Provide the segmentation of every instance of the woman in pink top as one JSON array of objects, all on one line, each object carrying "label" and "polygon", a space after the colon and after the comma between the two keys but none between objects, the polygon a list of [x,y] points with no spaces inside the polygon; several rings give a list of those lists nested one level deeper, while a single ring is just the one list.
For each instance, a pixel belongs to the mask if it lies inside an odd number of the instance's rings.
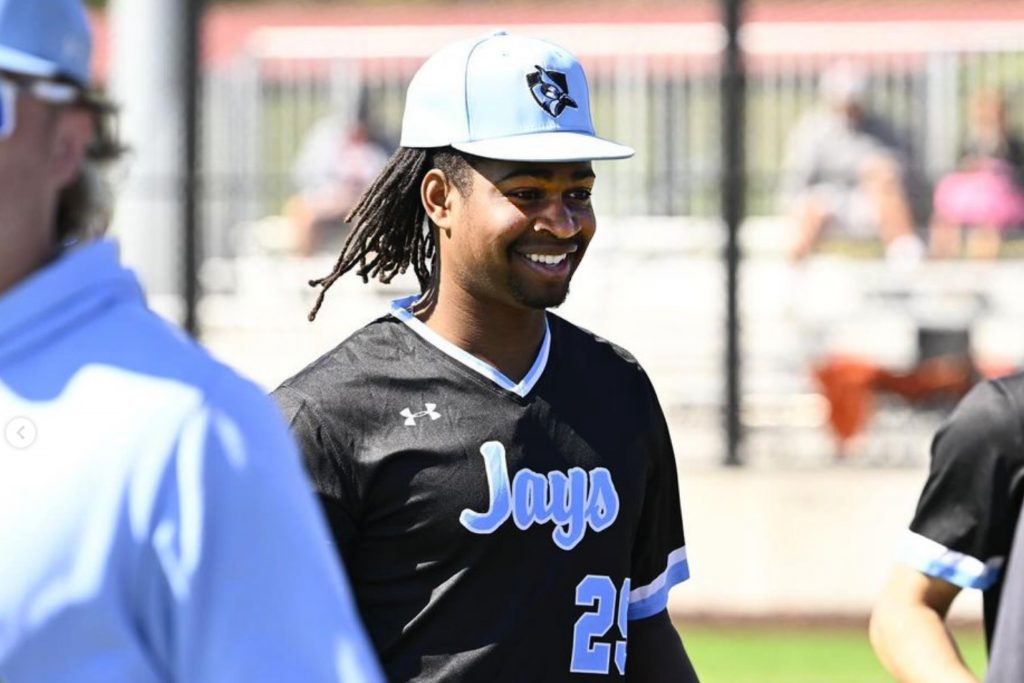
[{"label": "woman in pink top", "polygon": [[934,214],[930,230],[932,251],[937,256],[955,256],[961,251],[961,228],[967,228],[965,249],[968,257],[993,258],[998,254],[1004,231],[1024,226],[1024,144],[1007,130],[1005,100],[998,92],[986,91],[978,95],[972,104],[971,137],[963,156],[959,170],[944,177],[937,186],[934,197]]}]

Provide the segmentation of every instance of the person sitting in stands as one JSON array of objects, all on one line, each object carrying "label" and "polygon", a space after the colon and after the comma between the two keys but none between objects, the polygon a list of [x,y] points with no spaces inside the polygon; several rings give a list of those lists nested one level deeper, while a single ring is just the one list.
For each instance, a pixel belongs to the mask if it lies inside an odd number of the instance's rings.
[{"label": "person sitting in stands", "polygon": [[880,237],[890,258],[918,260],[924,250],[914,232],[913,219],[905,184],[905,162],[901,144],[891,126],[865,107],[866,80],[862,71],[847,63],[839,63],[826,70],[820,81],[821,105],[804,115],[789,138],[783,170],[781,204],[795,225],[796,235],[790,250],[790,259],[800,262],[812,251],[828,230],[856,239]]},{"label": "person sitting in stands", "polygon": [[365,117],[361,115],[354,124],[348,125],[340,117],[330,116],[317,123],[306,136],[294,170],[294,179],[300,190],[286,202],[284,212],[295,232],[296,252],[307,257],[319,250],[334,248],[347,232],[346,216],[360,196],[382,169],[391,154],[375,137]]},{"label": "person sitting in stands", "polygon": [[953,257],[963,251],[972,258],[994,258],[999,254],[1004,232],[1024,226],[1024,142],[1008,130],[1005,98],[999,92],[983,91],[972,101],[970,138],[962,154],[959,169],[943,178],[937,186],[934,196],[934,213],[930,228],[930,245],[932,253],[939,257]]}]

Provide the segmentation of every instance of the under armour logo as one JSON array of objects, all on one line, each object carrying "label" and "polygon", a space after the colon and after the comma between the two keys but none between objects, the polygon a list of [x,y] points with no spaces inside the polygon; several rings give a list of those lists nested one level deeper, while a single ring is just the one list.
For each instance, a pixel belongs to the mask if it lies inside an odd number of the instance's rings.
[{"label": "under armour logo", "polygon": [[567,108],[578,108],[577,104],[569,95],[568,81],[566,75],[560,72],[545,69],[536,64],[537,71],[527,75],[527,83],[536,102],[553,117],[557,117]]},{"label": "under armour logo", "polygon": [[438,419],[442,416],[435,410],[437,406],[435,403],[425,403],[425,410],[414,413],[408,408],[403,409],[400,414],[405,418],[404,426],[415,426],[417,418],[428,417],[433,421]]}]

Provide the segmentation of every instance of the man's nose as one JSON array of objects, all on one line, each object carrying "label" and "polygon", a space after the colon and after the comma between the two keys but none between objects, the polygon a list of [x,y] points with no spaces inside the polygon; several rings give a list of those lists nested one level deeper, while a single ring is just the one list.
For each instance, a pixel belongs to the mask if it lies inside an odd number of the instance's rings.
[{"label": "man's nose", "polygon": [[546,231],[561,239],[566,239],[575,235],[580,231],[579,223],[577,217],[569,205],[561,197],[550,201],[536,222],[534,227],[535,231]]}]

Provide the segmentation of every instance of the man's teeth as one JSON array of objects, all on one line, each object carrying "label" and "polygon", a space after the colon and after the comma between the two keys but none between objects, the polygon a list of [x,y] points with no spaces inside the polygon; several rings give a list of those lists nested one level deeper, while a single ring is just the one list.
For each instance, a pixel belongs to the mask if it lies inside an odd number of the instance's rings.
[{"label": "man's teeth", "polygon": [[561,263],[567,258],[567,254],[555,255],[525,254],[526,258],[536,263],[548,265],[556,265]]}]

